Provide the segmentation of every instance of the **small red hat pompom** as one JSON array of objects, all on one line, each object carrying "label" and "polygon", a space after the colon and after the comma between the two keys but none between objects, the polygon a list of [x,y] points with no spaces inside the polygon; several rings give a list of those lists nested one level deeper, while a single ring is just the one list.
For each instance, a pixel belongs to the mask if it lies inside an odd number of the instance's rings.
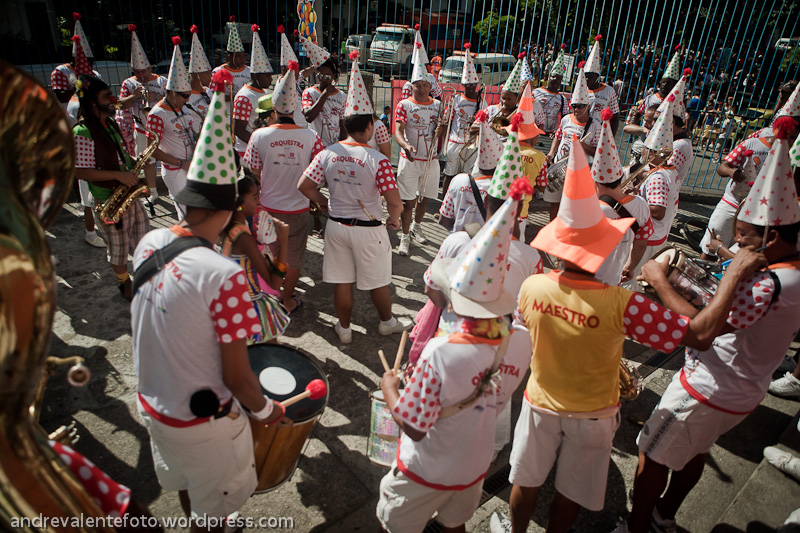
[{"label": "small red hat pompom", "polygon": [[255,32],[259,31],[260,28],[259,27],[257,24],[253,24],[251,27],[251,29],[254,33]]},{"label": "small red hat pompom", "polygon": [[290,70],[294,70],[295,72],[299,72],[299,65],[297,61],[292,60],[288,62],[287,68]]},{"label": "small red hat pompom", "polygon": [[525,121],[520,113],[516,113],[510,117],[510,128],[512,132],[517,132],[519,129],[519,125]]},{"label": "small red hat pompom", "polygon": [[524,197],[533,194],[533,189],[530,183],[528,175],[523,177],[518,178],[513,181],[510,188],[509,194],[512,199],[519,201]]},{"label": "small red hat pompom", "polygon": [[475,118],[475,122],[486,122],[488,119],[488,114],[485,110],[481,110],[476,113]]},{"label": "small red hat pompom", "polygon": [[416,24],[414,27],[415,30],[419,31],[420,29],[420,24]]},{"label": "small red hat pompom", "polygon": [[597,42],[598,42],[602,39],[602,35],[598,34],[598,36],[597,34],[594,40]]},{"label": "small red hat pompom", "polygon": [[561,50],[562,48],[562,50],[566,48],[567,48],[567,47],[566,43],[562,43],[560,47]]},{"label": "small red hat pompom", "polygon": [[131,23],[128,27],[129,31],[134,32],[135,32],[137,28],[136,25],[132,24]]},{"label": "small red hat pompom", "polygon": [[742,154],[744,157],[748,157],[752,156],[753,152],[753,150],[749,150],[749,149],[742,152]]},{"label": "small red hat pompom", "polygon": [[172,39],[172,41],[174,45],[178,45],[182,44],[182,39],[178,36],[173,36]]},{"label": "small red hat pompom", "polygon": [[692,72],[691,68],[688,68],[688,67],[683,70],[683,75],[688,77],[689,76],[693,73]]},{"label": "small red hat pompom", "polygon": [[581,61],[578,65],[579,68],[584,68],[585,64],[586,66],[586,61]]},{"label": "small red hat pompom", "polygon": [[360,53],[356,50],[352,50],[349,55],[349,59],[352,61],[354,61],[358,58],[359,54]]},{"label": "small red hat pompom", "polygon": [[77,12],[73,12],[73,19],[76,20],[76,21],[81,19],[81,14]]},{"label": "small red hat pompom", "polygon": [[462,46],[466,49],[469,50],[471,47],[471,43],[466,43]]},{"label": "small red hat pompom", "polygon": [[195,25],[192,25],[190,29],[190,32],[194,34],[196,34],[199,32],[199,28]]},{"label": "small red hat pompom", "polygon": [[526,53],[525,52],[521,52],[518,56],[517,55],[518,59],[524,59],[522,58],[526,57]]},{"label": "small red hat pompom", "polygon": [[296,37],[299,37],[300,35],[300,33],[298,29],[296,29],[293,31],[293,35]]},{"label": "small red hat pompom", "polygon": [[277,28],[277,31],[280,33],[285,33],[285,27],[283,25],[279,25]]},{"label": "small red hat pompom", "polygon": [[232,14],[229,18],[230,23],[231,22],[235,22],[236,21],[236,17],[233,15]]},{"label": "small red hat pompom", "polygon": [[226,84],[229,85],[233,83],[233,76],[228,70],[224,69],[220,69],[212,75],[212,79],[209,86],[213,91],[218,92],[226,92]]},{"label": "small red hat pompom", "polygon": [[73,35],[71,38],[72,42],[77,43],[79,43],[81,39],[79,35]]},{"label": "small red hat pompom", "polygon": [[795,120],[791,117],[787,116],[783,116],[776,119],[772,127],[776,138],[785,140],[789,138],[790,134],[796,125]]},{"label": "small red hat pompom", "polygon": [[682,45],[678,44],[674,49],[674,51],[678,52],[681,49]]},{"label": "small red hat pompom", "polygon": [[601,119],[604,121],[610,121],[613,117],[614,114],[609,107],[605,107],[601,113]]},{"label": "small red hat pompom", "polygon": [[674,94],[670,94],[667,99],[668,102],[674,102],[675,100],[675,96]]}]

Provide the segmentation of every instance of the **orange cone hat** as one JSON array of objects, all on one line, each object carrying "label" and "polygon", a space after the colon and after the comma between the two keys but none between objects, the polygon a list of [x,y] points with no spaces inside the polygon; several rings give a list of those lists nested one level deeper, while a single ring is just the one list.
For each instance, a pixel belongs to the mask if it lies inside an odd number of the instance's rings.
[{"label": "orange cone hat", "polygon": [[[557,217],[540,231],[531,243],[531,246],[575,264],[580,268],[594,274],[622,238],[634,221],[631,217],[615,220],[607,219],[601,209],[584,151],[580,149],[574,149],[570,152],[561,203]],[[573,136],[573,146],[579,146],[577,136]]]}]

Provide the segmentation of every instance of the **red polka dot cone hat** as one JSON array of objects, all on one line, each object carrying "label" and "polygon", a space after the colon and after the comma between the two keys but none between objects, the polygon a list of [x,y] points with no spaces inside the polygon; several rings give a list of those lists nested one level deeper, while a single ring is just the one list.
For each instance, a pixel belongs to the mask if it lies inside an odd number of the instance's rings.
[{"label": "red polka dot cone hat", "polygon": [[235,16],[231,15],[226,27],[228,31],[228,39],[226,45],[226,51],[230,53],[236,53],[245,51],[239,32],[238,25]]},{"label": "red polka dot cone hat", "polygon": [[599,42],[602,38],[602,35],[596,35],[594,39],[594,43],[583,70],[587,73],[593,73],[600,74],[602,66],[602,54],[600,48]]},{"label": "red polka dot cone hat", "polygon": [[661,112],[653,127],[648,134],[644,142],[644,146],[649,149],[656,151],[662,150],[666,148],[672,148],[673,144],[673,122],[672,103],[674,103],[674,96],[670,94],[667,98],[669,112]]},{"label": "red polka dot cone hat", "polygon": [[666,112],[667,107],[671,105],[673,116],[677,116],[686,122],[687,116],[685,102],[685,89],[688,78],[691,74],[691,69],[687,68],[683,70],[683,74],[668,96],[674,96],[675,99],[674,104],[670,104],[668,97],[664,99],[659,106],[658,111],[660,113]]},{"label": "red polka dot cone hat", "polygon": [[[93,52],[80,22],[81,14],[73,11],[73,17],[75,22],[74,33],[73,35],[80,37],[80,43],[82,46],[84,53],[87,58],[94,58]],[[74,40],[73,49],[72,53],[73,57],[76,55],[77,45]]]},{"label": "red polka dot cone hat", "polygon": [[417,29],[414,44],[414,48],[412,52],[412,62],[413,68],[411,76],[409,80],[412,83],[419,81],[430,81],[428,77],[428,71],[426,66],[429,61],[419,30],[419,26],[418,23],[415,27],[416,31]]},{"label": "red polka dot cone hat", "polygon": [[470,49],[471,45],[469,42],[464,45],[464,59],[462,71],[461,82],[462,85],[473,84],[477,84],[479,81],[474,63]]},{"label": "red polka dot cone hat", "polygon": [[234,157],[230,125],[225,98],[227,86],[233,83],[232,74],[223,68],[212,75],[210,86],[213,93],[208,112],[202,126],[199,137],[187,175],[186,186],[174,197],[177,202],[189,206],[217,210],[227,210],[232,211],[236,209],[237,191],[236,182],[237,174]]},{"label": "red polka dot cone hat", "polygon": [[265,73],[271,74],[273,71],[260,37],[258,32],[260,28],[256,23],[251,26],[252,33],[252,37],[250,69],[252,74]]},{"label": "red polka dot cone hat", "polygon": [[677,45],[675,48],[675,51],[667,67],[663,77],[665,79],[679,80],[681,77],[681,45]]},{"label": "red polka dot cone hat", "polygon": [[521,71],[522,73],[522,64],[526,62],[525,53],[520,53],[518,56],[518,60],[503,87],[503,90],[512,92],[516,94],[519,94],[522,88]]},{"label": "red polka dot cone hat", "polygon": [[[557,217],[543,228],[539,232],[531,243],[532,247],[568,261],[591,273],[595,273],[622,238],[635,219],[628,217],[616,220],[609,220],[603,213],[599,204],[594,183],[591,177],[585,154],[582,149],[574,149],[570,151],[562,197]],[[579,142],[577,136],[573,135],[572,145],[577,146]]]},{"label": "red polka dot cone hat", "polygon": [[279,25],[277,29],[280,35],[280,66],[287,66],[293,61],[299,64],[298,59],[285,33],[285,29],[283,25]]},{"label": "red polka dot cone hat", "polygon": [[623,177],[622,168],[610,123],[613,114],[610,109],[606,108],[601,112],[602,123],[600,137],[592,165],[591,170],[591,174],[594,181],[605,184],[615,182]]},{"label": "red polka dot cone hat", "polygon": [[[537,103],[532,94],[531,84],[526,84],[518,106],[517,112],[522,118],[522,122],[519,123],[518,128],[519,133],[518,136],[520,140],[526,140],[531,139],[545,132],[537,126],[535,119],[536,114],[534,110]],[[510,132],[510,125],[504,129]]]},{"label": "red polka dot cone hat", "polygon": [[73,60],[75,76],[79,76],[82,74],[94,75],[88,60],[84,53],[84,49],[80,45],[82,40],[79,35],[74,35],[72,38],[73,43],[78,46],[76,49],[76,53]]},{"label": "red polka dot cone hat", "polygon": [[491,170],[496,168],[501,156],[503,149],[503,144],[500,142],[499,137],[490,127],[488,123],[488,115],[485,110],[481,110],[476,113],[475,120],[479,125],[478,152],[478,169]]},{"label": "red polka dot cone hat", "polygon": [[572,104],[583,104],[590,105],[588,84],[586,80],[584,68],[579,68],[578,73],[570,102]]},{"label": "red polka dot cone hat", "polygon": [[738,214],[738,220],[759,226],[784,226],[800,222],[800,206],[797,200],[797,192],[793,176],[793,172],[789,158],[789,136],[794,127],[794,120],[789,117],[781,117],[775,121],[773,127],[776,137],[768,156]]},{"label": "red polka dot cone hat", "polygon": [[180,46],[181,42],[181,38],[176,36],[171,39],[174,45],[173,54],[167,81],[166,89],[170,91],[187,93],[191,91],[191,85],[188,73],[184,64]]},{"label": "red polka dot cone hat", "polygon": [[211,71],[212,70],[211,66],[198,35],[199,28],[194,24],[190,29],[192,36],[191,51],[188,72],[191,74]]},{"label": "red polka dot cone hat", "polygon": [[562,43],[560,50],[557,56],[550,69],[550,75],[565,76],[567,66],[564,57],[564,49],[566,48],[566,44]]},{"label": "red polka dot cone hat", "polygon": [[349,56],[352,62],[352,66],[348,89],[344,116],[363,115],[373,115],[374,111],[361,74],[358,65],[358,51],[353,51]]},{"label": "red polka dot cone hat", "polygon": [[800,83],[799,83],[777,115],[778,117],[783,116],[787,116],[796,117],[800,116]]},{"label": "red polka dot cone hat", "polygon": [[151,64],[149,60],[147,59],[145,51],[141,44],[136,32],[136,26],[131,23],[128,28],[132,35],[131,50],[131,67],[135,70],[141,70],[150,68]]},{"label": "red polka dot cone hat", "polygon": [[299,37],[308,56],[312,64],[317,68],[330,58],[330,53],[304,37],[301,34]]},{"label": "red polka dot cone hat", "polygon": [[511,130],[504,144],[502,153],[496,168],[490,185],[488,190],[488,194],[495,198],[503,200],[507,198],[513,182],[522,175],[522,167],[521,152],[519,144],[519,139],[518,126],[522,121],[522,117],[516,112],[511,118]]},{"label": "red polka dot cone hat", "polygon": [[287,66],[287,73],[280,77],[276,83],[274,89],[272,96],[273,108],[279,113],[286,114],[290,114],[295,112],[298,103],[297,86],[296,80],[299,69],[299,64],[295,61],[291,61]]},{"label": "red polka dot cone hat", "polygon": [[516,296],[509,293],[503,286],[508,263],[508,255],[516,220],[519,201],[524,197],[533,193],[533,189],[526,178],[519,178],[511,186],[507,200],[483,226],[474,237],[464,251],[454,258],[440,259],[433,262],[431,274],[433,282],[440,287],[445,287],[453,310],[457,315],[475,318],[493,318],[512,313],[516,307]]}]

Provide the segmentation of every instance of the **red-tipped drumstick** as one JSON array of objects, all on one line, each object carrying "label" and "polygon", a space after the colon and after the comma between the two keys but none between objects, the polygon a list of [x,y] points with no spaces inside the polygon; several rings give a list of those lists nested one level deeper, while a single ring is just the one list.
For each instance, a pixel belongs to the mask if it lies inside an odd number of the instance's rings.
[{"label": "red-tipped drumstick", "polygon": [[305,391],[286,400],[281,402],[281,403],[285,408],[304,399],[309,398],[313,400],[319,399],[323,397],[327,394],[327,386],[323,380],[319,379],[314,379],[306,386]]}]

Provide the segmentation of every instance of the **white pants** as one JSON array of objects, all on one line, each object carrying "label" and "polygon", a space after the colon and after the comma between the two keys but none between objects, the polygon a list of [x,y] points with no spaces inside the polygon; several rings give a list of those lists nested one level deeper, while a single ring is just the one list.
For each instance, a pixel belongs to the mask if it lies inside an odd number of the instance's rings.
[{"label": "white pants", "polygon": [[171,197],[174,203],[179,221],[185,217],[186,207],[175,200],[175,196],[185,187],[187,179],[187,171],[182,169],[176,170],[168,170],[162,164],[162,177],[169,191]]},{"label": "white pants", "polygon": [[[734,234],[733,226],[737,208],[722,200],[720,200],[711,215],[709,219],[708,227],[714,232],[714,237],[721,235],[723,244],[728,248],[733,244]],[[709,231],[705,231],[702,239],[700,245],[703,252],[710,255],[715,255],[709,248],[711,240],[711,236]]]},{"label": "white pants", "polygon": [[448,142],[446,153],[446,164],[444,174],[448,176],[454,176],[462,172],[471,173],[475,164],[476,164],[478,152],[477,148],[469,149],[466,145],[452,142]]},{"label": "white pants", "polygon": [[494,451],[497,455],[511,440],[511,403],[509,400],[501,411],[498,416],[496,423],[496,427],[494,443]]}]

